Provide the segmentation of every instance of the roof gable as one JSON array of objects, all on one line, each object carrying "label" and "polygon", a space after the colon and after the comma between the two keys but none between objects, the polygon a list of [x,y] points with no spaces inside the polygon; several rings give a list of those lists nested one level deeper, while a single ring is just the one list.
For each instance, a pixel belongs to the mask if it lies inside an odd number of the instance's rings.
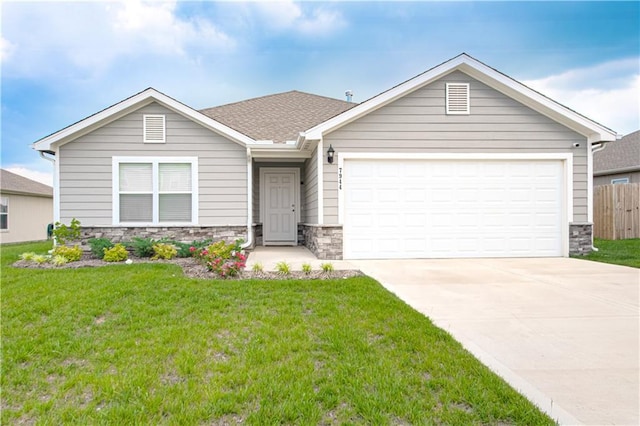
[{"label": "roof gable", "polygon": [[153,102],[157,102],[166,107],[241,145],[251,144],[255,142],[252,138],[213,119],[152,88],[148,88],[120,102],[35,142],[32,147],[38,151],[51,152],[58,146],[62,145],[120,118]]},{"label": "roof gable", "polygon": [[345,101],[302,92],[296,90],[287,92],[249,99],[240,102],[204,109],[200,111],[207,116],[251,137],[256,140],[265,140],[279,143],[296,140],[302,130],[310,128],[352,108],[358,104]]},{"label": "roof gable", "polygon": [[13,173],[3,169],[0,169],[0,191],[4,193],[10,193],[40,196],[53,197],[53,188],[47,185],[43,184]]},{"label": "roof gable", "polygon": [[327,134],[418,89],[427,85],[456,70],[460,71],[468,75],[576,132],[588,138],[589,142],[606,142],[616,140],[616,132],[597,123],[562,105],[475,59],[464,53],[375,96],[353,108],[308,130],[304,134],[307,139],[318,140]]}]

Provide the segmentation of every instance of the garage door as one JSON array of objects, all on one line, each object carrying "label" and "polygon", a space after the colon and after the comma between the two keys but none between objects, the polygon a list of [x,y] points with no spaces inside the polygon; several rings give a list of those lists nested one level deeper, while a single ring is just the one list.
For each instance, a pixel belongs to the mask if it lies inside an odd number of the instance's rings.
[{"label": "garage door", "polygon": [[505,257],[562,256],[563,180],[563,163],[559,160],[367,160],[345,159],[343,165],[342,190],[344,237],[344,257],[348,259]]}]

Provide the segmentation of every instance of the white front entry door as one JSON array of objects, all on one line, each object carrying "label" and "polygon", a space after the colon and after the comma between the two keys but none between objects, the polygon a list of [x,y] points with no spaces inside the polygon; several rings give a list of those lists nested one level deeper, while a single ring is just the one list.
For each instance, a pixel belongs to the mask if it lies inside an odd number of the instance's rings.
[{"label": "white front entry door", "polygon": [[264,211],[263,238],[264,244],[272,244],[293,245],[297,244],[296,205],[296,201],[295,193],[296,185],[295,172],[267,172],[263,175],[265,180],[264,191]]}]

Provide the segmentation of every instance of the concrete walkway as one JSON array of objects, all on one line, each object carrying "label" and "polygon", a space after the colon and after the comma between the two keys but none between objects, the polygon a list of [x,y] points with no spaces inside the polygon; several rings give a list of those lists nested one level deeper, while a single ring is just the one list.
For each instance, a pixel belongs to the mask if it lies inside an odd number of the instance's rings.
[{"label": "concrete walkway", "polygon": [[249,253],[246,264],[246,269],[251,270],[254,264],[258,263],[262,264],[264,271],[276,271],[276,264],[283,261],[289,264],[292,271],[301,271],[303,263],[308,263],[312,266],[313,270],[320,270],[323,263],[331,263],[335,270],[340,270],[359,269],[356,266],[346,261],[338,260],[320,260],[304,246],[272,246],[266,247],[262,246],[258,246]]},{"label": "concrete walkway", "polygon": [[585,424],[596,425],[613,424],[640,425],[639,404],[639,299],[640,271],[636,269],[567,258],[543,259],[503,259],[350,261],[353,265],[378,281],[440,327],[448,331],[481,361],[562,424]]}]

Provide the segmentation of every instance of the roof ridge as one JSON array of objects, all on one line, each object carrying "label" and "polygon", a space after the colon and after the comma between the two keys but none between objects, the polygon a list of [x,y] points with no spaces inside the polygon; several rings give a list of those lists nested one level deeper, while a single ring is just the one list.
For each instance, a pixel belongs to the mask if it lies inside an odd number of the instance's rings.
[{"label": "roof ridge", "polygon": [[322,95],[312,93],[294,89],[292,90],[264,95],[246,99],[229,103],[208,107],[198,110],[201,112],[219,108],[232,106],[248,102],[284,95],[294,93],[296,93],[316,97],[325,99],[337,102],[344,102],[342,103],[357,105],[357,103]]}]

